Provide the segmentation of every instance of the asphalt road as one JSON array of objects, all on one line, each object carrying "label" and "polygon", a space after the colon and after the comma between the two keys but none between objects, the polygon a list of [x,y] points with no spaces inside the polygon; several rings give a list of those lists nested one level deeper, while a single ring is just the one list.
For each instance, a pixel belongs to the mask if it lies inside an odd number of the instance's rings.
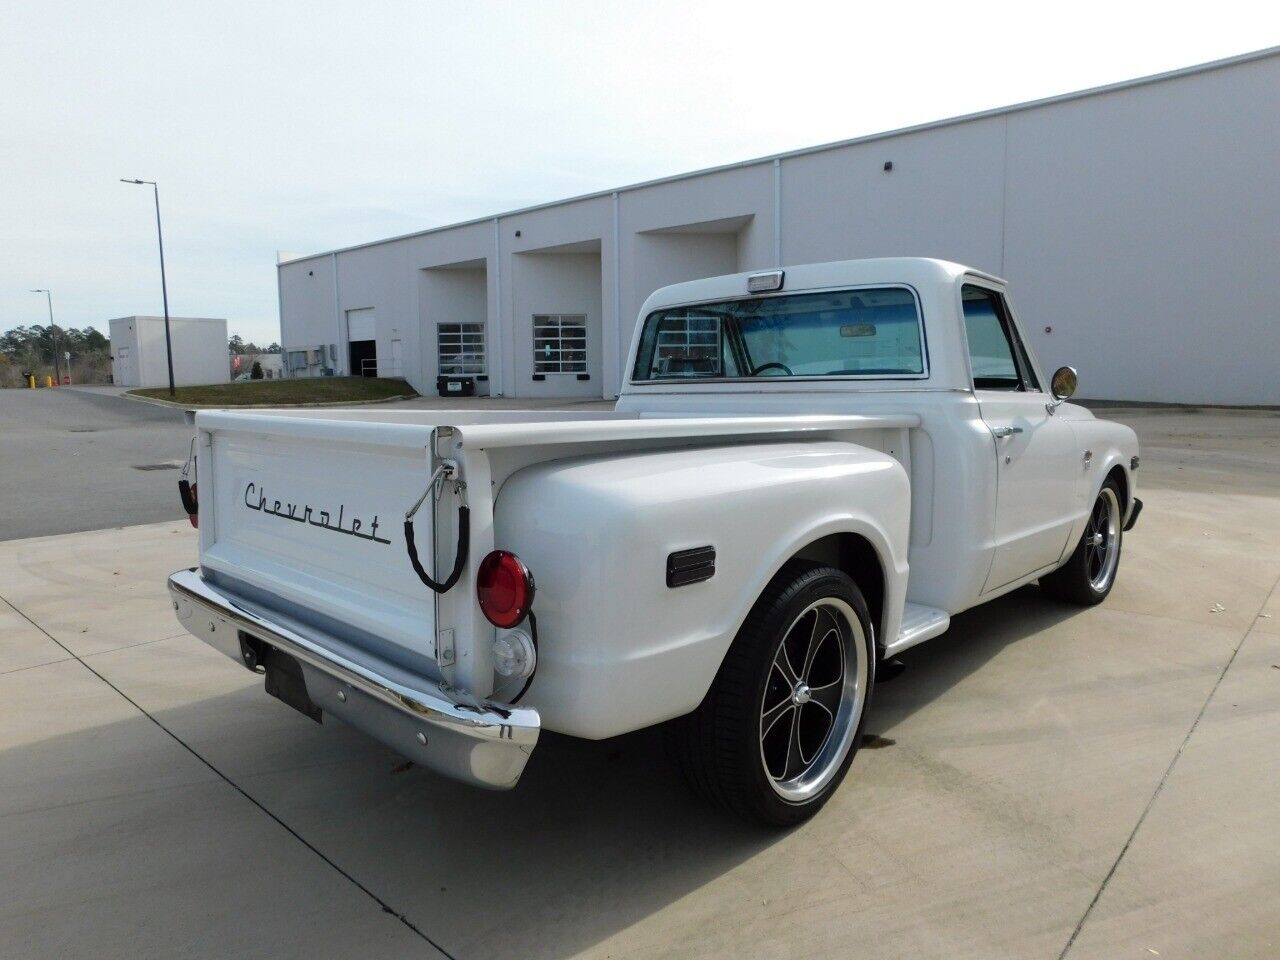
[{"label": "asphalt road", "polygon": [[182,516],[177,490],[178,468],[146,470],[138,468],[186,460],[191,432],[184,423],[182,411],[126,399],[112,391],[62,388],[30,390],[0,389],[0,541],[169,520]]}]

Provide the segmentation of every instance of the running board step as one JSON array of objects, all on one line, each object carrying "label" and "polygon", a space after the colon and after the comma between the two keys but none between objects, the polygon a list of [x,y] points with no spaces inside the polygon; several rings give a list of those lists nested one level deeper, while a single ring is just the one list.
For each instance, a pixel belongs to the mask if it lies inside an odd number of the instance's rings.
[{"label": "running board step", "polygon": [[942,610],[908,602],[905,606],[901,626],[897,639],[886,647],[886,657],[894,656],[909,648],[939,635],[948,629],[951,617]]}]

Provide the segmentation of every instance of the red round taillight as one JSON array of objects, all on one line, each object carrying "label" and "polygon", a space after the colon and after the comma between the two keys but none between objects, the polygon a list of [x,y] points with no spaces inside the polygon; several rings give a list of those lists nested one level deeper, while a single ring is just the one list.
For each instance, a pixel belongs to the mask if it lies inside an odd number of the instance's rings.
[{"label": "red round taillight", "polygon": [[481,561],[477,577],[477,596],[482,612],[491,623],[500,628],[509,628],[517,625],[528,615],[534,597],[535,587],[533,577],[525,565],[515,554],[501,550],[494,550]]}]

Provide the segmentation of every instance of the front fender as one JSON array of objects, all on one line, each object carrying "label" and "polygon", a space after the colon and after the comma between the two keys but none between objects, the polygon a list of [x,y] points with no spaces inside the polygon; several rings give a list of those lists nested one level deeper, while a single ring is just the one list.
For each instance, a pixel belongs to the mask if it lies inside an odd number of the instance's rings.
[{"label": "front fender", "polygon": [[1138,443],[1136,433],[1128,426],[1112,421],[1090,417],[1072,421],[1071,426],[1081,446],[1092,452],[1093,456],[1080,486],[1079,515],[1070,535],[1064,561],[1082,534],[1090,510],[1108,476],[1118,468],[1124,477],[1125,491],[1125,522],[1130,517],[1136,495],[1137,483],[1132,464],[1138,455]]},{"label": "front fender", "polygon": [[[528,564],[538,584],[539,657],[536,677],[524,702],[539,709],[546,729],[598,740],[691,712],[702,700],[743,620],[769,581],[788,559],[816,540],[833,533],[854,533],[866,538],[877,552],[886,575],[885,608],[900,610],[905,589],[910,503],[909,480],[901,465],[889,455],[844,441],[769,443],[661,451],[555,461],[525,468],[508,479],[495,506],[495,546],[514,551]],[[715,572],[708,580],[675,587],[667,587],[667,558],[673,552],[708,546],[715,548]],[[885,619],[882,630],[897,632],[897,616]]]}]

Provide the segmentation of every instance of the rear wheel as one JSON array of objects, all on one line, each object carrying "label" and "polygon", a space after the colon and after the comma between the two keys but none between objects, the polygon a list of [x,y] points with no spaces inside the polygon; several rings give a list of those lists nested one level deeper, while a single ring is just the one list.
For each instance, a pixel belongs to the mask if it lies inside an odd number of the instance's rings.
[{"label": "rear wheel", "polygon": [[702,706],[672,728],[680,768],[698,793],[740,815],[781,826],[799,823],[816,813],[839,786],[857,749],[874,675],[873,634],[863,595],[848,576],[834,568],[794,562],[782,570],[755,605],[734,642]]},{"label": "rear wheel", "polygon": [[1099,492],[1080,540],[1067,563],[1052,573],[1040,578],[1041,587],[1056,598],[1082,605],[1096,605],[1106,598],[1114,584],[1120,558],[1123,535],[1123,501],[1117,482],[1109,478]]}]

